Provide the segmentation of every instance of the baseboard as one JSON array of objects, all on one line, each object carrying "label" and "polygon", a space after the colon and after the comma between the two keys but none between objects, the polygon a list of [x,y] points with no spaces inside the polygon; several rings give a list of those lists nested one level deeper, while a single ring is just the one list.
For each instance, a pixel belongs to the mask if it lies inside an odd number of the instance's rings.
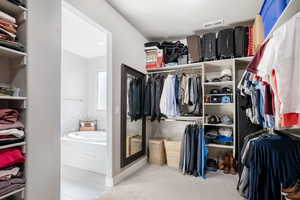
[{"label": "baseboard", "polygon": [[107,177],[106,175],[106,187],[112,187],[116,185],[126,178],[127,177],[133,174],[143,167],[147,164],[147,157],[145,157],[139,160],[135,163],[129,167],[124,170],[114,177]]}]

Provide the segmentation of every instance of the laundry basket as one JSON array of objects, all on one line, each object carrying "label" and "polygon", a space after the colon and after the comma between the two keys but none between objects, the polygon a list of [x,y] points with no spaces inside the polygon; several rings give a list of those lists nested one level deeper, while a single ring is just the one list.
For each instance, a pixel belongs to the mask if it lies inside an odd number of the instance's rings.
[{"label": "laundry basket", "polygon": [[150,139],[149,142],[149,163],[159,165],[164,165],[166,162],[165,150],[164,143],[164,139],[162,138],[157,138],[155,139]]},{"label": "laundry basket", "polygon": [[179,168],[180,157],[181,145],[181,141],[178,140],[166,139],[164,142],[166,150],[167,163],[168,167],[177,168]]}]

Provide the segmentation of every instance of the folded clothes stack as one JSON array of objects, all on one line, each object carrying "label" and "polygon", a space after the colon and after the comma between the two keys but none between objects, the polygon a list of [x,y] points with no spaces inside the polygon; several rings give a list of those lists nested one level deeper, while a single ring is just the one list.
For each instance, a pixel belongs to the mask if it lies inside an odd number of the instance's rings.
[{"label": "folded clothes stack", "polygon": [[16,18],[13,17],[2,11],[0,11],[0,46],[4,46],[5,47],[10,48],[21,51],[24,51],[24,46],[18,42],[17,41],[17,29],[18,27],[16,23]]},{"label": "folded clothes stack", "polygon": [[18,111],[13,109],[0,109],[0,145],[6,145],[21,142],[23,142],[25,138],[24,130],[24,126],[22,122],[20,121],[21,117]]},{"label": "folded clothes stack", "polygon": [[20,148],[11,148],[9,149],[4,149],[0,150],[0,196],[4,195],[11,192],[24,187],[25,183],[24,174],[24,167],[25,157]]},{"label": "folded clothes stack", "polygon": [[6,0],[18,6],[21,6],[26,7],[26,0]]}]

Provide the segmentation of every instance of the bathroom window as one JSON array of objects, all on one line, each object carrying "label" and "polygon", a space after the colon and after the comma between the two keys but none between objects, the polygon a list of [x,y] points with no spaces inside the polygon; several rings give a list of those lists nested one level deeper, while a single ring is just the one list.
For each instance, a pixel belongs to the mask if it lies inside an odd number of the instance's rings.
[{"label": "bathroom window", "polygon": [[107,73],[105,72],[98,72],[98,94],[97,109],[100,110],[106,110],[106,98],[107,92]]}]

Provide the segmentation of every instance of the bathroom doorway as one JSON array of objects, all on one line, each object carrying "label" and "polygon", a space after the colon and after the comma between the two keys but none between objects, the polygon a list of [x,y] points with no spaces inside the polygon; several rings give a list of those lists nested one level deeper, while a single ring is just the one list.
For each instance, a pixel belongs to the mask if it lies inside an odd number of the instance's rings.
[{"label": "bathroom doorway", "polygon": [[61,102],[61,200],[96,200],[105,190],[105,182],[109,164],[109,154],[108,133],[109,128],[107,124],[108,114],[108,94],[110,57],[109,51],[110,40],[108,32],[96,23],[65,2],[62,3],[62,51]]}]

